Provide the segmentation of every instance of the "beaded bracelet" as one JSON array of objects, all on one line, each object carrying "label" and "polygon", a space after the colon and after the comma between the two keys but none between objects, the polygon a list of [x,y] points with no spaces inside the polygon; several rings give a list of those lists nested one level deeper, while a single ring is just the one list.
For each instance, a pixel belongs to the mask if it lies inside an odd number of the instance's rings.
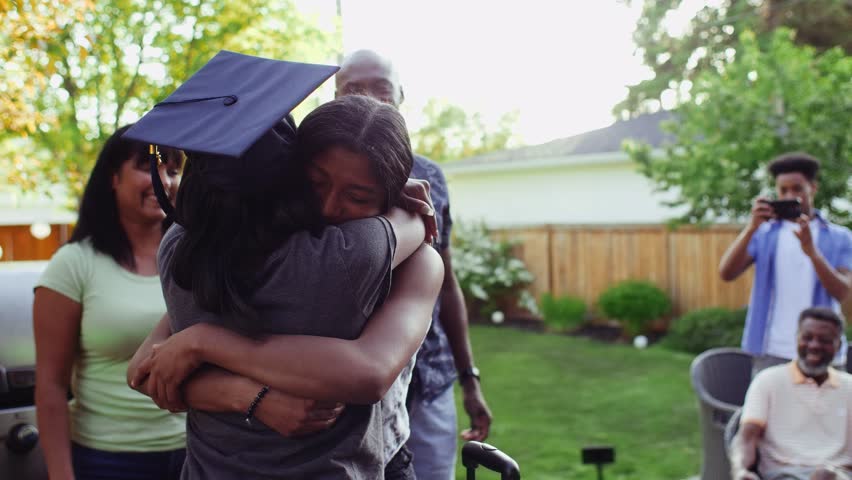
[{"label": "beaded bracelet", "polygon": [[254,399],[251,403],[246,413],[245,421],[248,425],[252,425],[251,419],[252,419],[255,411],[262,398],[266,395],[270,388],[268,385],[263,385],[263,386]]}]

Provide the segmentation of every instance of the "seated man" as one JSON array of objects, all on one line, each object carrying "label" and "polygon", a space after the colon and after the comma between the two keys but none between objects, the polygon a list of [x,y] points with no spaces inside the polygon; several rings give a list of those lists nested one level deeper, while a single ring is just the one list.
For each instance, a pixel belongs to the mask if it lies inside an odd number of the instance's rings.
[{"label": "seated man", "polygon": [[[760,478],[767,480],[848,479],[852,468],[852,375],[833,369],[830,365],[841,343],[845,323],[838,314],[828,308],[814,307],[805,310],[799,315],[797,337],[797,359],[789,363],[768,368],[758,374],[751,383],[743,406],[739,431],[731,447],[732,476],[736,480],[751,480]],[[755,464],[758,450],[760,454],[758,469],[760,477],[748,470]]]}]

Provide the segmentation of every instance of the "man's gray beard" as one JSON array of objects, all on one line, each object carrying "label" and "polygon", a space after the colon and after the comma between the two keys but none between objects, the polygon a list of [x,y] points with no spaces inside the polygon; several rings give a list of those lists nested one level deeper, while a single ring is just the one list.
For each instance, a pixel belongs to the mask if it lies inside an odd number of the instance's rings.
[{"label": "man's gray beard", "polygon": [[807,364],[804,359],[800,358],[797,361],[797,365],[801,372],[805,375],[809,377],[818,377],[826,375],[830,366],[831,362],[830,361],[822,365],[817,366],[813,367]]}]

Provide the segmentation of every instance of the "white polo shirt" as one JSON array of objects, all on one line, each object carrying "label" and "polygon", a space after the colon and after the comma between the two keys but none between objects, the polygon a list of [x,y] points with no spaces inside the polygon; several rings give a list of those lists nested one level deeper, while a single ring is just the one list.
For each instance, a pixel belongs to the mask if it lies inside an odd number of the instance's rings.
[{"label": "white polo shirt", "polygon": [[767,472],[784,466],[803,466],[808,467],[831,466],[840,467],[852,464],[852,375],[830,368],[827,380],[820,386],[812,379],[802,374],[795,362],[768,368],[760,372],[753,380],[748,390],[742,412],[741,424],[752,423],[765,427],[764,434],[758,446],[760,453],[760,471]]}]

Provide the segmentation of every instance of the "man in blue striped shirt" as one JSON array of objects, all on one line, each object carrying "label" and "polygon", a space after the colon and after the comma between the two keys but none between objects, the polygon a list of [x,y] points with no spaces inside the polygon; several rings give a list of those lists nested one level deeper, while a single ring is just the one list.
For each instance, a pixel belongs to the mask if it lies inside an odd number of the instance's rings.
[{"label": "man in blue striped shirt", "polygon": [[[819,161],[806,153],[789,153],[776,157],[767,168],[775,181],[776,196],[780,200],[799,200],[802,214],[796,219],[780,219],[766,198],[760,197],[754,201],[749,223],[730,246],[721,259],[719,270],[722,280],[733,281],[754,263],[755,275],[742,343],[743,349],[755,355],[754,372],[796,358],[795,336],[798,313],[812,306],[828,307],[839,313],[841,303],[847,298],[852,287],[852,233],[848,228],[829,222],[813,204],[818,185]],[[843,363],[846,351],[844,338],[843,346],[834,362]]]}]

